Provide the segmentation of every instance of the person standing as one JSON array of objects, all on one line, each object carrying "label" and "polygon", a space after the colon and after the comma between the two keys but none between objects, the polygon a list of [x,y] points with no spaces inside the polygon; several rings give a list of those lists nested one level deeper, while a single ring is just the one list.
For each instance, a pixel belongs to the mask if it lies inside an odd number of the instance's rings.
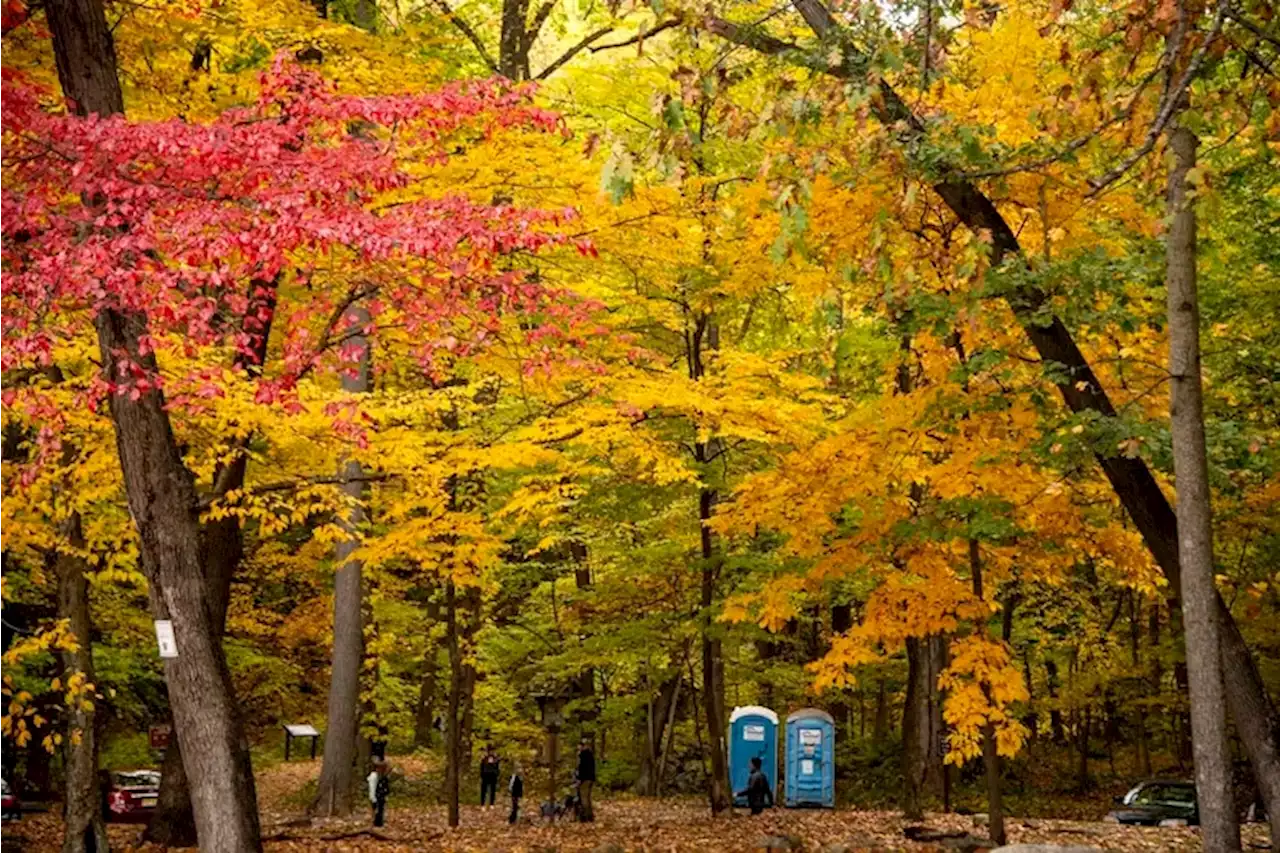
[{"label": "person standing", "polygon": [[480,763],[480,769],[481,789],[480,802],[482,806],[494,804],[500,773],[500,760],[490,744],[486,749]]},{"label": "person standing", "polygon": [[774,805],[772,788],[768,779],[762,770],[762,760],[758,757],[753,757],[750,762],[751,767],[745,791],[737,793],[736,796],[744,796],[747,800],[752,815],[760,815],[767,804],[770,808]]},{"label": "person standing", "polygon": [[511,797],[511,810],[508,823],[513,825],[517,822],[520,803],[523,793],[523,782],[520,765],[517,760],[513,765],[513,771],[509,783],[509,793]]},{"label": "person standing", "polygon": [[594,756],[590,741],[587,737],[582,737],[580,744],[576,774],[579,790],[579,820],[585,822],[592,822],[594,818],[592,799],[592,792],[596,779],[596,768]]},{"label": "person standing", "polygon": [[367,778],[368,792],[373,814],[373,827],[380,827],[384,826],[386,804],[389,797],[390,787],[389,767],[384,758],[375,761],[373,768]]}]

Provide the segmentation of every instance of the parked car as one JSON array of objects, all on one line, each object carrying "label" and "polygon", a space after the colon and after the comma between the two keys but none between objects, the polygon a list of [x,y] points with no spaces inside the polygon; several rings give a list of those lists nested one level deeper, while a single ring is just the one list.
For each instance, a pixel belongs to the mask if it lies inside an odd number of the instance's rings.
[{"label": "parked car", "polygon": [[1140,783],[1123,796],[1115,799],[1116,808],[1107,815],[1106,820],[1115,823],[1148,826],[1195,826],[1199,824],[1198,807],[1194,783],[1185,781],[1151,780]]},{"label": "parked car", "polygon": [[111,771],[106,774],[104,819],[111,822],[147,822],[157,806],[161,777],[160,772],[152,770],[130,770],[126,771]]},{"label": "parked car", "polygon": [[0,813],[0,817],[3,821],[18,820],[21,816],[21,803],[17,796],[12,793],[6,780],[0,780],[0,786],[2,786],[2,813]]}]

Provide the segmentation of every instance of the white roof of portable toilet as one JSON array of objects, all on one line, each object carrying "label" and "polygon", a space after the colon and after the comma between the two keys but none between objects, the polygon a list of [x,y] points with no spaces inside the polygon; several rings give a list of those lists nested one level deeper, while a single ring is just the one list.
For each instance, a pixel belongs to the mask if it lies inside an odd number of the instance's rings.
[{"label": "white roof of portable toilet", "polygon": [[820,719],[834,725],[834,718],[827,712],[823,710],[815,708],[805,708],[790,713],[787,718],[788,723],[799,720],[808,719]]},{"label": "white roof of portable toilet", "polygon": [[772,710],[762,706],[741,706],[734,709],[729,720],[730,724],[745,716],[762,716],[770,720],[774,725],[778,725],[778,715]]}]

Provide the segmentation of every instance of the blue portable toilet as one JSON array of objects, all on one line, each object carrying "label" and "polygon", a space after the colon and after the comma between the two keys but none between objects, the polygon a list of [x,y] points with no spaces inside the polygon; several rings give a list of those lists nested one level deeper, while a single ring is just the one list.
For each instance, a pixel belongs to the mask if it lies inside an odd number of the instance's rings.
[{"label": "blue portable toilet", "polygon": [[735,796],[747,787],[751,758],[758,757],[762,762],[762,770],[776,791],[777,779],[777,739],[778,717],[774,711],[761,706],[743,706],[735,708],[730,717],[730,745],[729,749],[730,779],[733,789],[735,805],[743,806],[747,804],[746,798]]},{"label": "blue portable toilet", "polygon": [[786,724],[786,748],[785,805],[790,808],[806,806],[834,808],[835,734],[834,720],[830,714],[819,709],[807,708],[789,713]]}]

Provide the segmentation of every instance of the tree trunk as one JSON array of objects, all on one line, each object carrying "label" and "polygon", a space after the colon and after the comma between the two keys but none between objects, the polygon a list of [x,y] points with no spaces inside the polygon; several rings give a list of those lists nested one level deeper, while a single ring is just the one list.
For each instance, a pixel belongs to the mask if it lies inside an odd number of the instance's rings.
[{"label": "tree trunk", "polygon": [[675,731],[675,718],[678,710],[680,690],[683,679],[676,677],[674,682],[665,722],[666,739],[662,746],[658,760],[654,784],[656,794],[661,796],[665,774],[665,770],[674,739]]},{"label": "tree trunk", "polygon": [[669,722],[673,725],[676,714],[681,677],[678,668],[676,674],[659,685],[656,697],[648,702],[645,737],[647,755],[643,755],[635,789],[637,793],[648,796],[658,796],[662,782],[659,767],[664,747],[664,738]]},{"label": "tree trunk", "polygon": [[[991,841],[999,847],[1007,843],[1002,800],[1000,760],[998,751],[994,724],[989,722],[982,726],[982,749],[988,801],[988,827]],[[975,596],[981,601],[985,598],[980,546],[975,538],[968,542],[972,585]],[[1012,631],[1011,616],[1012,602],[1006,605],[1005,620],[1002,625],[1002,639],[1007,643]],[[990,705],[992,697],[989,685],[983,684],[982,689],[986,700]],[[979,630],[985,630],[985,626],[979,626]]]},{"label": "tree trunk", "polygon": [[531,76],[528,55],[527,19],[530,0],[504,0],[502,5],[499,50],[499,70],[502,75],[513,81],[528,80]]},{"label": "tree trunk", "polygon": [[1190,129],[1178,125],[1168,136],[1174,159],[1168,182],[1169,231],[1166,240],[1171,396],[1171,428],[1177,498],[1178,549],[1182,578],[1181,595],[1191,711],[1192,740],[1201,830],[1206,850],[1240,851],[1239,827],[1234,806],[1221,659],[1220,626],[1215,599],[1211,504],[1202,402],[1196,262],[1196,217],[1193,198],[1188,194],[1188,173],[1195,168],[1197,139]]},{"label": "tree trunk", "polygon": [[[364,651],[364,594],[361,562],[350,558],[359,546],[358,531],[367,519],[362,467],[358,461],[348,460],[342,466],[342,491],[351,503],[342,525],[350,536],[335,548],[336,570],[333,599],[334,619],[332,660],[327,722],[322,769],[315,796],[310,807],[311,814],[325,816],[345,816],[351,814],[357,781],[356,762],[359,733],[361,671]],[[342,374],[342,389],[349,393],[368,393],[372,386],[372,362],[370,342],[364,334],[352,334],[351,343],[358,360],[354,374]],[[355,329],[367,326],[370,314],[363,307],[355,306],[348,310],[344,318],[348,328]]]},{"label": "tree trunk", "polygon": [[1091,722],[1091,707],[1086,703],[1080,715],[1076,730],[1077,742],[1077,757],[1078,761],[1077,774],[1077,788],[1081,793],[1089,789],[1090,783],[1088,766],[1089,752],[1089,733]]},{"label": "tree trunk", "polygon": [[[84,681],[86,694],[68,708],[64,748],[65,772],[63,853],[107,853],[109,845],[104,822],[98,767],[98,743],[96,727],[96,701],[93,696],[95,681],[91,641],[92,625],[89,604],[89,592],[84,560],[76,554],[60,551],[55,558],[58,587],[58,615],[66,620],[76,646],[61,652],[64,685],[77,673]],[[80,551],[84,546],[80,516],[74,512],[63,525],[64,538],[69,547]]]},{"label": "tree trunk", "polygon": [[[172,621],[179,657],[166,659],[164,669],[178,737],[186,755],[201,848],[212,853],[244,853],[261,849],[257,802],[247,744],[242,735],[220,637],[206,601],[199,541],[198,503],[193,480],[175,440],[161,390],[151,389],[133,399],[131,394],[112,393],[109,402],[127,498],[138,531],[141,559],[147,573],[153,614]],[[53,0],[45,5],[62,90],[79,113],[105,116],[124,113],[113,42],[101,0]],[[158,370],[154,355],[142,355],[146,318],[103,309],[95,319],[105,378],[112,383],[122,376],[121,356],[151,373]]]},{"label": "tree trunk", "polygon": [[874,743],[882,744],[887,740],[889,732],[889,711],[887,699],[885,679],[881,678],[877,680],[877,692],[873,734]]},{"label": "tree trunk", "polygon": [[904,702],[902,736],[903,741],[902,764],[904,795],[903,811],[906,819],[919,820],[923,818],[928,756],[931,743],[928,702],[929,691],[928,676],[930,669],[927,663],[929,638],[907,637],[906,644],[908,663],[908,675]]},{"label": "tree trunk", "polygon": [[446,638],[450,668],[450,682],[446,720],[445,740],[446,762],[445,787],[448,815],[448,826],[455,827],[459,826],[459,812],[461,741],[460,712],[463,675],[463,663],[458,633],[457,603],[456,588],[452,577],[445,580]]},{"label": "tree trunk", "polygon": [[424,655],[419,694],[415,715],[414,738],[414,748],[430,748],[433,742],[435,699],[437,687],[438,669],[435,646],[428,639],[428,649]]},{"label": "tree trunk", "polygon": [[1057,663],[1052,660],[1046,660],[1044,665],[1046,672],[1047,693],[1054,706],[1050,711],[1050,721],[1051,735],[1053,742],[1060,745],[1066,743],[1066,736],[1061,709],[1056,706],[1058,695],[1057,691],[1059,684]]},{"label": "tree trunk", "polygon": [[462,597],[463,608],[460,632],[463,656],[461,691],[460,736],[460,767],[470,767],[474,761],[475,691],[479,675],[474,663],[475,638],[481,627],[483,599],[479,586],[468,586]]},{"label": "tree trunk", "polygon": [[[197,842],[195,818],[178,738],[173,736],[165,752],[157,807],[144,832],[144,840],[168,847],[194,847]],[[244,540],[240,518],[234,514],[205,522],[202,531],[203,558],[207,595],[218,636],[224,635],[234,574],[244,557]],[[248,296],[251,309],[246,315],[246,330],[252,332],[252,341],[248,352],[237,352],[233,360],[233,369],[258,376],[265,358],[277,300],[277,281],[256,280],[251,282]],[[220,496],[242,488],[247,474],[247,454],[240,453],[223,467],[217,467],[214,480]],[[265,317],[259,321],[259,309],[265,309]]]}]

